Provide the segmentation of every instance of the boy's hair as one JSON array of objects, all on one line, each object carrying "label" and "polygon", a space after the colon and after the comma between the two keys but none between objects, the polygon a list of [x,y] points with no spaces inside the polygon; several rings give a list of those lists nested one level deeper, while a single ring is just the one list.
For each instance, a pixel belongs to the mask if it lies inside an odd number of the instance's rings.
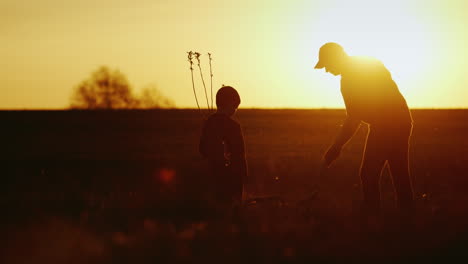
[{"label": "boy's hair", "polygon": [[241,101],[238,93],[233,87],[229,86],[222,86],[218,91],[216,95],[216,104],[218,108],[220,107],[224,107],[228,105],[239,105]]}]

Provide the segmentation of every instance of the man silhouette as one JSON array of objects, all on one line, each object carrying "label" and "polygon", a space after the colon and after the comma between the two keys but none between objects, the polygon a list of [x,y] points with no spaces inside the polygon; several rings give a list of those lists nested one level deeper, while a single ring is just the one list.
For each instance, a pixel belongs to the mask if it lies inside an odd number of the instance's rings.
[{"label": "man silhouette", "polygon": [[390,73],[380,61],[373,58],[349,56],[338,43],[326,43],[319,50],[319,60],[315,67],[317,69],[325,68],[326,71],[336,76],[341,74],[341,91],[346,107],[347,116],[334,142],[324,156],[324,162],[327,168],[339,156],[343,147],[354,134],[362,122],[368,124],[369,129],[360,170],[360,176],[362,184],[364,200],[364,211],[367,215],[378,216],[380,212],[380,194],[379,185],[381,172],[387,162],[391,172],[397,200],[397,206],[404,215],[412,214],[413,208],[413,193],[410,179],[408,157],[409,140],[412,130],[412,118],[405,99],[400,92]]}]

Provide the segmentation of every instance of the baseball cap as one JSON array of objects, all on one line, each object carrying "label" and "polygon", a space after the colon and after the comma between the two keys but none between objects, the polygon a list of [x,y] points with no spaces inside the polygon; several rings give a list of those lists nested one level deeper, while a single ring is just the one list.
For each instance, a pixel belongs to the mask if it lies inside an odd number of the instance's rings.
[{"label": "baseball cap", "polygon": [[319,60],[315,66],[314,68],[317,69],[321,69],[328,65],[335,58],[344,53],[345,53],[343,48],[342,46],[338,44],[333,42],[329,42],[321,46],[321,47],[319,51]]}]

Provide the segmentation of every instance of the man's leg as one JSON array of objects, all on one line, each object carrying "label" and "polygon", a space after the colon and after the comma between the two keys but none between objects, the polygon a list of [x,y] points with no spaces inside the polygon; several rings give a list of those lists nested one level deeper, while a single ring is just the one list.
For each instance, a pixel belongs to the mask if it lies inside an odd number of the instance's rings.
[{"label": "man's leg", "polygon": [[397,200],[397,205],[402,213],[410,213],[414,210],[413,193],[410,176],[409,167],[409,159],[408,155],[409,143],[409,138],[412,130],[409,130],[408,134],[401,137],[392,141],[393,146],[390,152],[389,161],[389,165],[392,177]]},{"label": "man's leg", "polygon": [[380,194],[380,176],[386,160],[385,148],[383,148],[380,137],[374,131],[370,130],[368,134],[360,171],[360,176],[362,184],[364,200],[364,209],[367,214],[377,215],[380,214],[381,199]]}]

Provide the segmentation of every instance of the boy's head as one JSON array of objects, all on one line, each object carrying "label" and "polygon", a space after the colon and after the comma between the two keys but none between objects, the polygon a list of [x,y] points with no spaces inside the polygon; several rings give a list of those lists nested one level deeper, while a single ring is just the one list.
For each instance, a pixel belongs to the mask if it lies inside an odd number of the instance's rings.
[{"label": "boy's head", "polygon": [[218,91],[216,95],[216,103],[218,110],[218,112],[222,112],[229,115],[233,115],[236,110],[240,104],[241,101],[238,93],[233,87],[229,86],[222,86]]}]

